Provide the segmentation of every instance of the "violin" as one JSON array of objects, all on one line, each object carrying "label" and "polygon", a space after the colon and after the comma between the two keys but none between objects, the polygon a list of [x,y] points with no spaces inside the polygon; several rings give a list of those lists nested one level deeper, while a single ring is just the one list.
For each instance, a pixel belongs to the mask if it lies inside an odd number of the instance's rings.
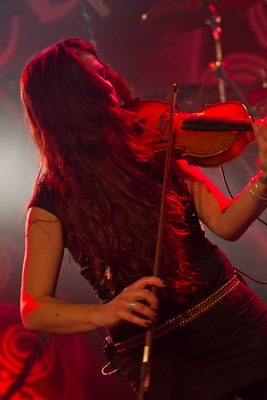
[{"label": "violin", "polygon": [[[181,112],[176,105],[173,120],[173,128],[172,159],[186,159],[189,165],[195,165],[209,168],[222,166],[234,160],[240,155],[247,145],[255,140],[251,124],[251,118],[246,107],[241,103],[234,101],[228,101],[211,105],[207,104],[202,110],[191,113]],[[137,139],[140,145],[152,150],[155,156],[161,158],[166,150],[167,142],[168,127],[170,120],[169,103],[161,100],[144,100],[139,103],[139,109],[135,111],[138,122],[142,127]]]}]

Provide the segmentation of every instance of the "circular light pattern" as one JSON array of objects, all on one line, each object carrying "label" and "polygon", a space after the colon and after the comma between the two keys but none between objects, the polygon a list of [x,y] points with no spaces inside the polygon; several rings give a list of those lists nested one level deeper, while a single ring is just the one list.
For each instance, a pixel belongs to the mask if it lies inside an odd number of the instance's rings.
[{"label": "circular light pattern", "polygon": [[[46,398],[36,393],[36,391],[29,388],[23,388],[20,390],[21,391],[14,394],[10,400],[46,400]],[[0,391],[0,400],[1,398],[1,394],[3,394],[3,388],[1,388]]]},{"label": "circular light pattern", "polygon": [[[267,58],[260,55],[248,52],[234,52],[236,53],[227,54],[224,59],[225,67],[227,75],[232,79],[234,83],[241,83],[247,86],[253,82],[257,82],[260,86],[265,78],[265,71],[267,71]],[[208,69],[203,71],[202,78],[202,82],[205,83],[215,82],[219,79],[217,74],[214,70]]]},{"label": "circular light pattern", "polygon": [[267,40],[267,27],[266,23],[267,17],[267,12],[266,5],[265,7],[263,1],[258,1],[255,6],[250,9],[247,15],[248,15],[248,21],[252,28],[252,30],[259,44],[266,50]]},{"label": "circular light pattern", "polygon": [[14,15],[11,20],[11,32],[10,37],[6,46],[2,52],[0,54],[0,63],[2,69],[7,63],[11,57],[15,50],[18,43],[19,34],[20,28],[20,21],[17,15]]},{"label": "circular light pattern", "polygon": [[84,393],[86,383],[81,376],[80,372],[86,370],[85,366],[87,361],[84,355],[83,344],[79,336],[61,336],[51,335],[27,331],[22,324],[18,308],[18,306],[4,303],[0,303],[0,318],[1,322],[0,339],[0,398],[6,394],[12,400],[56,400],[60,399],[77,400],[86,398],[89,400],[88,394]]},{"label": "circular light pattern", "polygon": [[[258,117],[262,118],[267,115],[267,58],[257,54],[246,52],[237,52],[226,55],[224,60],[226,73],[231,80],[232,84],[227,81],[225,83],[226,100],[231,100],[243,102],[252,108],[256,112]],[[203,86],[201,96],[202,103],[209,103],[211,104],[219,102],[219,91],[218,82],[219,76],[215,69],[206,69],[202,74],[202,80]],[[241,92],[243,99],[240,95],[239,92]]]},{"label": "circular light pattern", "polygon": [[45,337],[44,335],[26,331],[22,324],[18,324],[7,327],[1,339],[0,348],[2,363],[10,372],[17,374],[25,367],[26,368],[31,367],[31,371],[28,380],[31,381],[41,379],[45,376],[50,373],[55,362],[55,351],[49,343],[49,341],[46,346],[46,340],[49,336]]}]

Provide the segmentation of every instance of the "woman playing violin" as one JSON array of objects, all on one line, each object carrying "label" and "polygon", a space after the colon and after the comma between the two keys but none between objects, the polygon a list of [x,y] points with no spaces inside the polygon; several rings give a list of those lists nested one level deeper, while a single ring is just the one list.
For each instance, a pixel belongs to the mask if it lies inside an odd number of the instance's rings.
[{"label": "woman playing violin", "polygon": [[[197,167],[188,167],[186,161],[172,161],[170,171],[170,182],[167,190],[163,240],[159,277],[152,276],[159,221],[163,168],[151,151],[141,146],[137,139],[140,129],[135,113],[121,106],[133,99],[126,84],[107,64],[100,60],[92,45],[79,39],[66,39],[44,50],[26,65],[21,78],[21,94],[32,135],[40,156],[40,169],[28,207],[26,230],[26,245],[21,296],[21,313],[26,328],[60,335],[75,334],[106,328],[116,344],[124,372],[138,393],[140,369],[143,347],[138,341],[152,321],[155,321],[150,387],[147,398],[151,400],[221,400],[225,399],[260,400],[267,399],[267,308],[240,278],[225,255],[206,238],[199,221],[220,237],[232,241],[237,240],[267,206],[267,128],[262,120],[252,124],[258,147],[259,172],[233,201],[226,198]],[[69,250],[84,277],[98,296],[100,304],[71,304],[54,297],[65,246]],[[152,286],[157,287],[157,297],[148,289]]]}]

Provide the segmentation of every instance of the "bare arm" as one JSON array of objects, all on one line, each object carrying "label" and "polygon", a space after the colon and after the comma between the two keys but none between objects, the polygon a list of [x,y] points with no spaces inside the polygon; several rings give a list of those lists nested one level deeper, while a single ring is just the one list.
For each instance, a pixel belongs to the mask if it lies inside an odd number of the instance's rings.
[{"label": "bare arm", "polygon": [[[257,201],[258,199],[266,196],[267,200],[267,184],[262,184],[258,178],[251,188],[247,185],[241,193],[231,200],[224,196],[206,176],[197,167],[189,168],[184,161],[179,161],[178,164],[183,175],[188,188],[193,197],[197,213],[201,221],[218,236],[227,240],[237,240],[247,229],[251,224],[265,209],[267,205],[265,201]],[[262,171],[262,176],[267,177],[267,129],[264,123],[253,124],[254,132],[259,145],[259,160]],[[257,197],[253,196],[251,189],[255,193]]]},{"label": "bare arm", "polygon": [[112,301],[104,305],[73,304],[62,301],[54,297],[63,254],[63,239],[61,223],[55,216],[46,211],[39,208],[34,207],[29,210],[26,227],[26,243],[21,292],[21,313],[25,326],[30,330],[38,330],[50,333],[61,334],[75,334],[94,330],[103,327],[111,327],[127,321],[143,326],[148,322],[130,311],[130,302],[143,299],[149,303],[150,307],[137,303],[136,310],[145,317],[153,320],[156,316],[155,311],[158,305],[158,300],[145,286],[150,285],[164,287],[159,279],[151,277],[143,278],[130,286]]}]

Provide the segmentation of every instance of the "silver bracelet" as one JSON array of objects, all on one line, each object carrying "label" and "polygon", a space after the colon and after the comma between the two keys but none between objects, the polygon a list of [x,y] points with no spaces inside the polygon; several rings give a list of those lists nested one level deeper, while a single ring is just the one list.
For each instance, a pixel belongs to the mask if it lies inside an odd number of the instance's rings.
[{"label": "silver bracelet", "polygon": [[257,189],[259,193],[261,193],[267,200],[267,193],[261,191],[258,186],[256,182],[256,181],[255,179],[254,184],[255,188]]},{"label": "silver bracelet", "polygon": [[258,179],[258,176],[256,176],[252,178],[251,179],[249,182],[249,191],[252,195],[256,202],[260,204],[267,204],[267,195],[263,197],[257,195],[252,189],[252,185],[254,182],[255,187],[259,190],[256,184],[256,179]]},{"label": "silver bracelet", "polygon": [[256,202],[260,204],[266,204],[267,206],[267,198],[264,198],[257,196],[255,192],[250,188],[252,187],[249,187],[249,191],[252,195]]}]

